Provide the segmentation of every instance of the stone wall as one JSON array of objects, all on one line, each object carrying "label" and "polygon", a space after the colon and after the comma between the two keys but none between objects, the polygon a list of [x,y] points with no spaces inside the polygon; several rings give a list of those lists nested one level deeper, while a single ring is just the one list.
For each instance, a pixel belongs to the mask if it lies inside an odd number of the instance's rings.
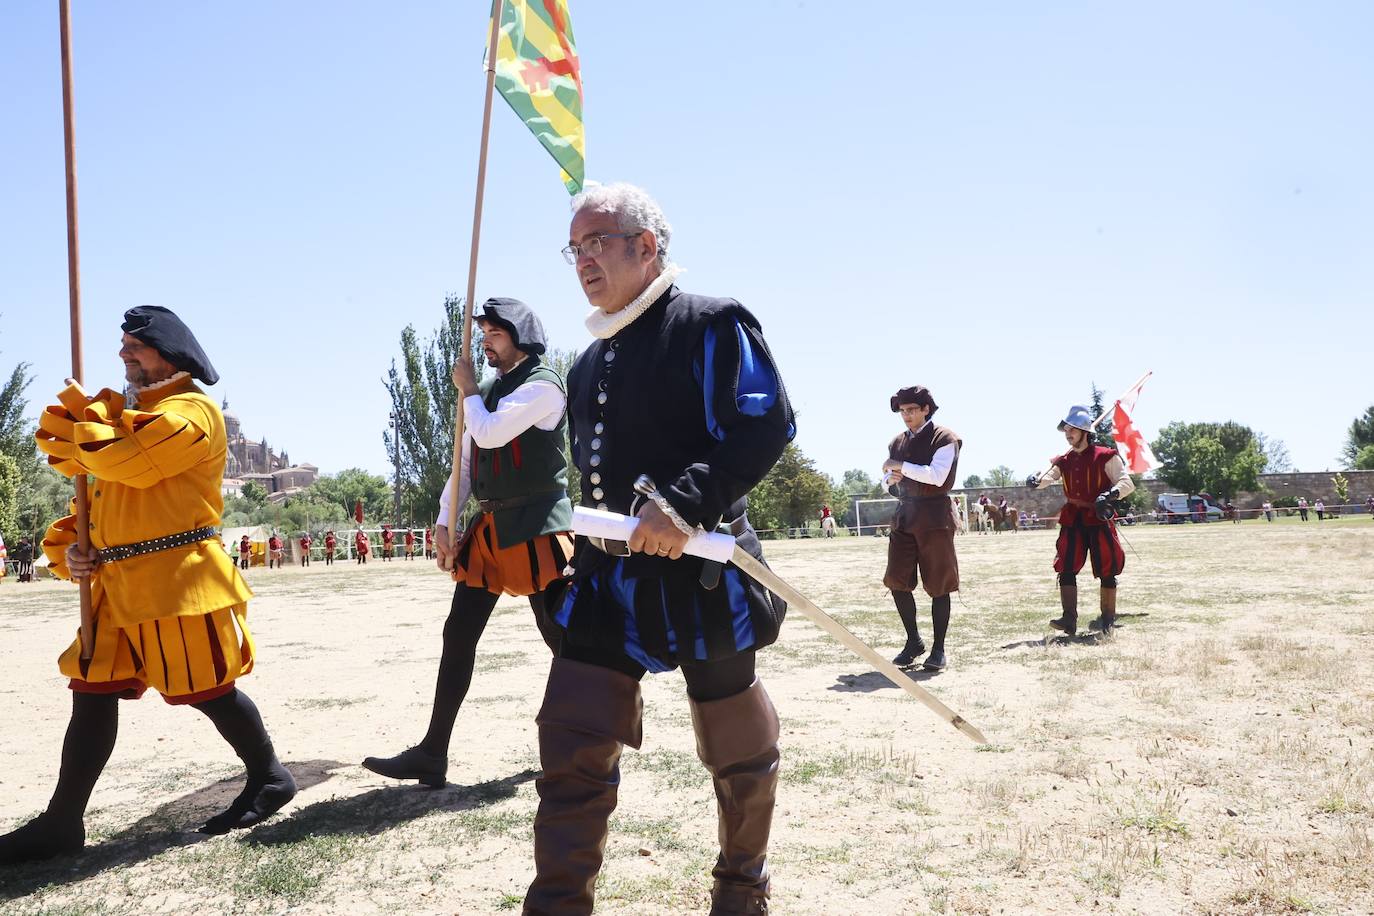
[{"label": "stone wall", "polygon": [[[1306,497],[1310,503],[1319,497],[1330,506],[1337,502],[1333,481],[1336,471],[1263,474],[1259,480],[1268,492],[1241,493],[1232,501],[1240,509],[1258,508],[1265,498]],[[1062,487],[1054,486],[1031,492],[1023,484],[1018,486],[956,489],[956,493],[965,493],[972,504],[984,493],[996,504],[1005,496],[1010,505],[1027,512],[1037,513],[1041,518],[1056,515],[1063,503]],[[1374,493],[1374,471],[1348,471],[1340,471],[1349,481],[1347,502],[1362,505],[1365,499]],[[1160,480],[1145,480],[1141,484],[1155,496],[1177,490]]]}]

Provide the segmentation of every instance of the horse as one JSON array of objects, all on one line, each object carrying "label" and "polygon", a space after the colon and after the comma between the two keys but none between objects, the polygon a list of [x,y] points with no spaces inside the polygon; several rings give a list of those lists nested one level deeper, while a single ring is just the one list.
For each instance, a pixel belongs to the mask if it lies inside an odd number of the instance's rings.
[{"label": "horse", "polygon": [[984,504],[975,502],[969,506],[970,523],[977,531],[980,535],[988,533],[991,522],[988,511],[991,507]]},{"label": "horse", "polygon": [[1016,532],[1019,519],[1019,510],[1015,507],[1009,505],[1005,511],[996,505],[989,504],[984,507],[991,522],[994,533],[1001,533],[1004,524],[1010,525],[1012,531]]}]

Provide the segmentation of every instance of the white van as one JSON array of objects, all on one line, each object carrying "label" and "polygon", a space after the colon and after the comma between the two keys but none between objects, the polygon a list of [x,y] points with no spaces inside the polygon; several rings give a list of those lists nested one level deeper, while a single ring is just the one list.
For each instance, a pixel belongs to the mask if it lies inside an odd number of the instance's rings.
[{"label": "white van", "polygon": [[1195,513],[1205,511],[1208,521],[1220,521],[1224,516],[1223,511],[1199,496],[1191,496],[1180,493],[1166,493],[1158,495],[1157,504],[1159,509],[1180,521],[1192,518]]}]

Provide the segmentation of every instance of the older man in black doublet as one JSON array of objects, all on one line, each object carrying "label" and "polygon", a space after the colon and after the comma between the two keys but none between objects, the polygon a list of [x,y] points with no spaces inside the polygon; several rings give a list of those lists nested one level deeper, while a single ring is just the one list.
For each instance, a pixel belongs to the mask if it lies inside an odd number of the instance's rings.
[{"label": "older man in black doublet", "polygon": [[[683,670],[700,757],[714,779],[720,824],[720,853],[714,869],[713,913],[767,913],[769,888],[766,854],[777,779],[778,716],[754,671],[754,652],[776,640],[786,607],[736,569],[681,555],[691,529],[725,524],[748,553],[761,558],[759,542],[745,517],[746,495],[772,467],[794,432],[793,412],[756,318],[735,301],[686,294],[671,283],[680,270],[666,258],[671,231],[656,204],[638,187],[595,186],[576,198],[567,256],[594,307],[586,322],[597,340],[580,356],[569,376],[569,408],[573,458],[581,471],[582,504],[640,517],[626,557],[609,554],[581,540],[573,561],[575,573],[553,616],[565,632],[538,718],[542,775],[535,829],[536,876],[525,901],[525,913],[589,913],[619,781],[618,762],[624,745],[641,745],[640,680],[647,671]],[[646,474],[658,485],[659,500],[637,497],[634,484]]]}]

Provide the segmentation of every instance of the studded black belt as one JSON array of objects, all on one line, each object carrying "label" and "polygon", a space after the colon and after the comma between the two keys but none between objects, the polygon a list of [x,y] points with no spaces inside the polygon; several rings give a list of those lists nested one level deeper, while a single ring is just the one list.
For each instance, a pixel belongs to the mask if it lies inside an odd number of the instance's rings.
[{"label": "studded black belt", "polygon": [[562,488],[556,489],[503,499],[481,499],[477,500],[480,512],[488,513],[500,510],[545,503],[567,497],[566,491]]},{"label": "studded black belt", "polygon": [[216,537],[218,533],[214,526],[210,526],[129,544],[98,549],[97,554],[102,563],[115,562],[142,555],[191,544]]}]

